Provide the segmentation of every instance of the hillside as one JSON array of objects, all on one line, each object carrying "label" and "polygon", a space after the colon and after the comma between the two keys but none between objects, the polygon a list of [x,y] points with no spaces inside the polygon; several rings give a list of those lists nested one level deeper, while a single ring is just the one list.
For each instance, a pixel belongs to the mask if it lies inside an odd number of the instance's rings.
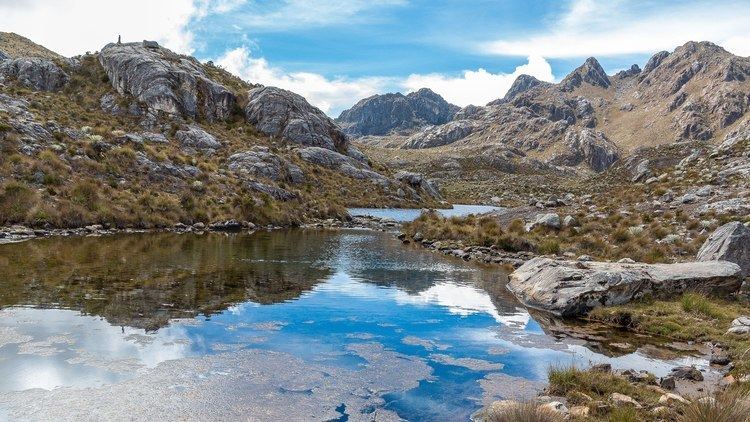
[{"label": "hillside", "polygon": [[7,53],[0,63],[0,225],[21,223],[36,227],[77,227],[94,224],[116,227],[162,227],[177,224],[207,224],[232,219],[260,224],[297,224],[317,218],[344,217],[346,206],[416,206],[433,204],[440,199],[434,184],[416,174],[393,174],[360,153],[332,120],[299,95],[284,90],[248,83],[213,65],[173,53],[153,42],[107,44],[100,52],[64,59],[20,37],[2,35]]},{"label": "hillside", "polygon": [[[595,58],[591,58],[557,84],[544,83],[526,75],[519,77],[505,97],[481,107],[469,106],[458,112],[449,123],[428,127],[408,137],[367,138],[367,145],[425,150],[424,158],[415,158],[416,162],[435,167],[450,166],[455,159],[488,160],[491,153],[494,169],[504,172],[514,172],[518,167],[558,171],[560,166],[601,171],[640,148],[693,140],[716,142],[750,125],[747,111],[750,104],[750,58],[735,56],[716,45],[708,42],[690,42],[670,52],[661,52],[654,55],[641,70],[637,65],[613,75],[607,75]],[[405,153],[392,152],[403,159]]]}]

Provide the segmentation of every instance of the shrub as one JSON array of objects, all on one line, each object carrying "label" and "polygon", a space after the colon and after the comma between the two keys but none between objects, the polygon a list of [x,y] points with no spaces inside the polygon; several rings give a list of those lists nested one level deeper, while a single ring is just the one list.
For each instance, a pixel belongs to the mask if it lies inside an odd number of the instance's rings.
[{"label": "shrub", "polygon": [[36,193],[24,183],[13,181],[6,183],[0,195],[0,220],[3,224],[23,222],[30,209],[34,206],[38,199]]},{"label": "shrub", "polygon": [[501,409],[489,409],[484,420],[488,422],[560,422],[564,420],[562,416],[551,410],[540,407],[532,403],[519,403],[515,404],[511,404]]},{"label": "shrub", "polygon": [[69,193],[71,201],[81,206],[90,211],[94,211],[98,206],[99,203],[98,186],[91,181],[85,180],[77,183],[73,186]]},{"label": "shrub", "polygon": [[543,254],[552,254],[557,255],[560,251],[560,245],[558,241],[554,239],[545,239],[538,244],[536,249],[538,253]]},{"label": "shrub", "polygon": [[685,407],[683,416],[680,420],[683,422],[701,422],[710,421],[733,422],[746,422],[750,421],[750,398],[747,392],[742,392],[736,390],[717,395],[715,399],[708,396],[693,401]]}]

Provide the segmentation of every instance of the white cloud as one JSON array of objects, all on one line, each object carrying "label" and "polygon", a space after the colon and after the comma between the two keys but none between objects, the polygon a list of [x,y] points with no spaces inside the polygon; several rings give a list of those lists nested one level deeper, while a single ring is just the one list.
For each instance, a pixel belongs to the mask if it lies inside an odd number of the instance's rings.
[{"label": "white cloud", "polygon": [[288,72],[281,68],[272,66],[265,58],[254,58],[247,47],[241,47],[227,52],[215,61],[216,64],[250,82],[287,89],[303,96],[312,104],[332,116],[336,116],[344,109],[350,107],[360,99],[392,90],[414,91],[426,87],[438,93],[451,103],[461,106],[472,104],[483,105],[492,100],[503,97],[517,77],[521,74],[528,74],[545,81],[554,81],[551,66],[542,57],[529,57],[528,63],[517,67],[514,72],[494,74],[483,69],[464,71],[461,76],[453,77],[440,74],[413,74],[405,78],[383,77],[341,78],[328,78],[320,74],[308,72]]},{"label": "white cloud", "polygon": [[307,72],[287,72],[280,68],[271,66],[265,58],[253,58],[247,48],[241,47],[227,52],[215,61],[216,64],[250,82],[283,88],[302,95],[311,103],[330,115],[334,115],[362,98],[382,92],[391,83],[391,78],[369,77],[352,79],[348,78],[327,78],[319,74]]},{"label": "white cloud", "polygon": [[447,101],[460,106],[465,106],[470,104],[483,105],[492,100],[503,97],[517,77],[522,74],[528,74],[541,80],[550,82],[554,80],[550,64],[541,57],[537,56],[528,57],[528,63],[517,67],[513,73],[500,73],[494,74],[481,68],[475,71],[466,69],[460,77],[451,77],[439,74],[420,75],[416,74],[411,75],[401,84],[412,92],[426,86],[444,97]]},{"label": "white cloud", "polygon": [[375,18],[374,14],[363,13],[376,8],[380,8],[403,5],[409,2],[405,0],[381,0],[377,1],[367,0],[279,0],[271,4],[265,1],[251,0],[245,2],[246,6],[241,13],[237,13],[234,17],[237,23],[241,26],[254,29],[275,30],[283,30],[298,27],[312,27],[346,23],[350,25],[362,23]]},{"label": "white cloud", "polygon": [[682,4],[674,2],[659,4],[657,9],[641,10],[638,2],[581,0],[575,0],[566,14],[549,31],[534,35],[525,34],[521,37],[513,39],[502,39],[480,44],[478,50],[488,54],[528,56],[535,55],[551,58],[561,58],[652,53],[658,50],[669,50],[688,41],[712,41],[739,55],[750,55],[750,6],[748,2],[725,1],[711,4],[702,3]]},{"label": "white cloud", "polygon": [[70,56],[81,54],[87,51],[96,51],[108,43],[116,41],[118,35],[122,35],[123,41],[139,41],[145,39],[153,39],[174,50],[183,53],[192,53],[193,36],[186,28],[191,18],[201,11],[192,0],[155,1],[151,0],[25,0],[21,1],[0,1],[0,27],[5,31],[16,32],[63,55]]}]

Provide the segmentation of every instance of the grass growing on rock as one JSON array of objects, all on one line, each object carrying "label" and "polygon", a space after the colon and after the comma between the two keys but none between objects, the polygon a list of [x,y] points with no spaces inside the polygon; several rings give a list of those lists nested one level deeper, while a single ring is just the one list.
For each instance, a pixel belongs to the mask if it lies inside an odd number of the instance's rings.
[{"label": "grass growing on rock", "polygon": [[750,315],[750,305],[737,301],[706,297],[695,293],[686,293],[675,301],[648,300],[617,306],[596,308],[588,316],[589,320],[605,323],[641,333],[661,336],[680,341],[711,342],[720,343],[726,346],[730,357],[735,364],[733,372],[736,376],[750,374],[750,338],[726,333],[732,320],[742,315]]}]

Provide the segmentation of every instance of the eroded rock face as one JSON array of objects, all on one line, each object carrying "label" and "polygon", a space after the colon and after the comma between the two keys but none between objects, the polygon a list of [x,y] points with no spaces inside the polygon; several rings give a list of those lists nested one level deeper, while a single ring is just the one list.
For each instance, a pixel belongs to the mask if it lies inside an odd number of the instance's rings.
[{"label": "eroded rock face", "polygon": [[444,124],[451,120],[460,107],[450,104],[439,95],[425,87],[417,91],[404,95],[400,93],[377,95],[361,100],[351,108],[342,112],[337,121],[344,129],[347,134],[354,136],[362,136],[373,135],[380,136],[392,133],[413,130],[428,125]]},{"label": "eroded rock face", "polygon": [[1,50],[0,51],[0,61],[3,61],[9,59],[10,57]]},{"label": "eroded rock face", "polygon": [[157,45],[148,46],[144,43],[109,44],[102,49],[98,59],[108,75],[113,87],[122,95],[130,95],[145,105],[151,113],[163,112],[172,115],[177,115],[194,119],[199,117],[210,121],[227,119],[235,109],[236,97],[229,89],[209,78],[198,61],[191,57],[181,56]]},{"label": "eroded rock face", "polygon": [[275,181],[286,180],[292,183],[302,183],[304,180],[304,173],[300,168],[287,160],[271,152],[267,147],[255,146],[250,150],[233,154],[229,158],[229,169],[239,174],[247,174],[254,177],[263,177]]},{"label": "eroded rock face", "polygon": [[698,261],[727,261],[735,263],[739,265],[742,271],[743,276],[750,275],[750,229],[736,221],[725,224],[714,231],[704,243],[697,254]]},{"label": "eroded rock face", "polygon": [[404,149],[415,149],[430,148],[450,144],[466,137],[476,130],[478,126],[475,121],[467,120],[456,120],[443,125],[435,126],[431,126],[409,137],[402,147]]},{"label": "eroded rock face", "polygon": [[326,148],[316,147],[303,148],[298,151],[301,158],[305,161],[337,171],[356,179],[362,179],[371,181],[380,184],[384,186],[389,184],[388,179],[384,176],[371,170],[367,165],[352,158]]},{"label": "eroded rock face", "polygon": [[57,91],[63,88],[69,81],[69,76],[57,65],[52,61],[40,58],[19,58],[15,59],[0,60],[0,82],[6,82],[15,81],[24,86],[37,91]]},{"label": "eroded rock face", "polygon": [[601,172],[609,168],[616,162],[619,157],[619,153],[616,145],[609,140],[602,132],[589,129],[582,129],[580,132],[568,131],[565,137],[566,152],[552,159],[552,163],[570,166],[575,166],[584,162],[593,170],[597,172]]},{"label": "eroded rock face", "polygon": [[650,295],[657,298],[670,297],[690,290],[713,294],[727,294],[735,292],[740,288],[742,281],[741,269],[737,264],[725,261],[661,264],[559,261],[546,258],[533,258],[511,274],[508,288],[526,305],[544,310],[560,316],[575,316],[584,314],[596,307],[623,304]]},{"label": "eroded rock face", "polygon": [[311,105],[301,96],[289,91],[273,87],[259,87],[248,91],[248,102],[244,110],[247,121],[252,124],[263,134],[282,139],[305,146],[319,147],[335,151],[348,151],[349,142],[346,136],[336,124],[319,109]]}]

